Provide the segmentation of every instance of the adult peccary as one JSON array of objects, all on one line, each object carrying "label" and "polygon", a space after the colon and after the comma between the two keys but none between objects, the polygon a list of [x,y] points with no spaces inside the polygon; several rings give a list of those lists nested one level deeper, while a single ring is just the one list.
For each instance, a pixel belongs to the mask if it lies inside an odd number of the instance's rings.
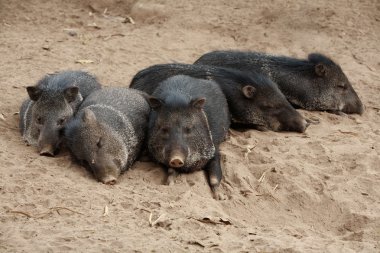
[{"label": "adult peccary", "polygon": [[324,55],[315,53],[309,54],[308,59],[304,60],[281,56],[277,56],[255,52],[229,51],[215,51],[202,55],[194,64],[200,64],[229,67],[245,71],[251,71],[263,73],[273,80],[291,103],[296,106],[309,110],[319,110],[337,113],[341,112],[362,114],[364,109],[360,100],[340,66]]},{"label": "adult peccary", "polygon": [[145,86],[139,86],[138,88],[144,91],[148,91],[153,95],[147,99],[152,109],[149,122],[148,137],[148,149],[153,158],[168,168],[168,184],[172,183],[175,176],[179,173],[189,173],[194,171],[203,169],[208,172],[208,181],[214,193],[220,183],[222,176],[220,161],[219,145],[226,137],[230,124],[230,120],[227,102],[220,88],[214,81],[198,79],[182,75],[178,75],[169,78],[158,84],[153,92],[148,82]]},{"label": "adult peccary", "polygon": [[101,87],[96,78],[88,73],[81,71],[65,71],[54,74],[45,76],[34,86],[26,87],[30,98],[23,101],[20,111],[20,120],[19,127],[24,140],[30,145],[37,146],[40,154],[45,155],[54,156],[58,149],[62,139],[62,131],[67,121],[73,116],[81,102],[92,92]]},{"label": "adult peccary", "polygon": [[65,131],[65,135],[66,143],[74,156],[80,161],[89,166],[97,179],[106,184],[114,184],[121,173],[130,168],[140,152],[145,136],[148,123],[150,108],[142,92],[137,90],[125,88],[103,88],[92,93],[81,105],[76,115],[67,125]]},{"label": "adult peccary", "polygon": [[149,67],[137,73],[133,79],[130,86],[131,88],[142,89],[148,93],[152,93],[159,83],[169,77],[176,75],[186,75],[198,78],[215,80],[219,85],[227,99],[233,122],[252,125],[260,129],[270,129],[276,131],[291,131],[304,132],[308,124],[302,116],[292,107],[278,88],[276,84],[269,79],[259,74],[254,75],[245,73],[231,69],[211,66],[196,65],[188,64],[162,64]]}]

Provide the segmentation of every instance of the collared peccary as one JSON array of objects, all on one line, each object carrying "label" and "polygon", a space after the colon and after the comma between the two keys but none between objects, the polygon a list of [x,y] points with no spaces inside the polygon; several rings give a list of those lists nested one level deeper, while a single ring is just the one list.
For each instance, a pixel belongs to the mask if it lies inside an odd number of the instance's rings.
[{"label": "collared peccary", "polygon": [[143,90],[151,94],[160,82],[173,75],[188,75],[196,78],[209,79],[213,79],[218,83],[227,99],[233,122],[252,125],[260,129],[270,129],[276,131],[291,131],[304,132],[308,124],[304,118],[292,107],[278,88],[276,84],[269,79],[259,74],[254,75],[245,73],[231,69],[211,66],[184,64],[162,64],[149,67],[137,73],[132,80],[130,87]]},{"label": "collared peccary", "polygon": [[267,54],[255,52],[229,51],[214,51],[203,55],[194,63],[197,64],[211,65],[229,67],[245,71],[253,71],[263,73],[276,82],[281,90],[287,98],[293,105],[309,110],[319,110],[337,113],[341,112],[362,114],[364,109],[362,103],[342,70],[340,66],[324,55],[315,53],[309,54],[308,59],[304,60],[281,56],[275,56]]},{"label": "collared peccary", "polygon": [[149,115],[150,108],[142,92],[137,90],[125,88],[104,88],[94,92],[84,100],[76,115],[67,125],[65,129],[65,135],[66,143],[75,158],[89,166],[98,180],[106,184],[114,184],[120,174],[129,168],[136,159],[142,147],[145,138]]},{"label": "collared peccary", "polygon": [[162,82],[152,91],[148,82],[145,86],[139,86],[139,89],[149,91],[152,95],[147,99],[152,109],[149,122],[148,137],[148,149],[153,158],[167,167],[169,172],[168,183],[170,184],[177,173],[189,173],[194,171],[203,169],[208,172],[208,181],[214,193],[221,180],[222,174],[220,162],[219,145],[226,137],[230,124],[230,120],[227,102],[220,88],[214,81],[198,79],[182,75],[178,75],[168,78]]},{"label": "collared peccary", "polygon": [[45,76],[34,86],[27,87],[29,98],[24,101],[20,110],[20,123],[19,125],[21,133],[24,139],[28,144],[37,146],[40,154],[45,155],[54,156],[60,145],[62,138],[62,131],[67,121],[73,116],[83,99],[87,97],[93,91],[101,88],[96,78],[88,73],[81,71],[65,71],[54,74]]}]

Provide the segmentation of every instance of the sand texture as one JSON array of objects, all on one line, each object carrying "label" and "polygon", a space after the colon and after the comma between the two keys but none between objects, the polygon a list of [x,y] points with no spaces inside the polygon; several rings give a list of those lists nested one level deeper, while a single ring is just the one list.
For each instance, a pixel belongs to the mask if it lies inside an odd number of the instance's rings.
[{"label": "sand texture", "polygon": [[[380,1],[370,0],[271,1],[221,0],[200,1],[192,0],[124,1],[111,0],[77,1],[40,0],[14,1],[0,0],[0,248],[0,252],[380,252]],[[150,162],[137,162],[131,170],[122,175],[116,185],[110,186],[97,182],[90,173],[73,161],[66,150],[54,158],[39,156],[35,148],[24,145],[18,129],[18,112],[22,101],[27,97],[25,87],[34,84],[47,73],[69,69],[83,69],[95,74],[105,86],[128,86],[131,79],[138,70],[154,64],[173,62],[191,63],[204,53],[218,49],[254,50],[303,58],[312,52],[321,52],[331,57],[340,64],[366,107],[364,115],[339,116],[323,112],[299,111],[306,117],[321,123],[309,126],[305,134],[231,130],[229,139],[222,145],[224,177],[220,189],[226,200],[213,200],[203,172],[180,176],[173,186],[164,186],[165,174],[161,167]]]}]

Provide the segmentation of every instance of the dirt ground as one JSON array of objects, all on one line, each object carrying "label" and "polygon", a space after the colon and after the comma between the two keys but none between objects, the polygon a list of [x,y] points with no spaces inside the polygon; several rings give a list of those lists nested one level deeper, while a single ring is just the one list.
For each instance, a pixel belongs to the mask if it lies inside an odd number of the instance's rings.
[{"label": "dirt ground", "polygon": [[[0,0],[0,227],[0,252],[292,252],[380,252],[380,4],[377,0],[301,1],[190,0],[128,1],[111,0],[77,1],[39,0],[15,1]],[[219,201],[214,200],[202,172],[180,176],[174,186],[163,185],[165,174],[159,166],[148,162],[137,162],[133,169],[122,175],[118,184],[111,186],[98,183],[90,173],[72,161],[68,152],[62,152],[55,158],[38,156],[35,148],[24,145],[18,130],[18,111],[22,101],[27,97],[25,86],[33,85],[46,73],[69,69],[85,69],[98,76],[105,86],[128,86],[133,75],[139,70],[154,64],[177,61],[191,63],[204,53],[215,49],[230,49],[253,50],[304,58],[310,52],[321,52],[331,57],[341,65],[366,107],[364,115],[337,116],[323,112],[300,111],[306,118],[320,119],[320,124],[310,126],[304,134],[232,130],[229,139],[221,146],[224,157],[224,178],[220,190],[228,199]]]}]

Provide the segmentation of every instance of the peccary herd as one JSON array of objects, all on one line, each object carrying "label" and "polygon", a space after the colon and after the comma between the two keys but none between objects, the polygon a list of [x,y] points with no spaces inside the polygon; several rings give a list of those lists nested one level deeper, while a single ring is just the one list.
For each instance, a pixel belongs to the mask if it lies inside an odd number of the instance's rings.
[{"label": "peccary herd", "polygon": [[340,114],[349,113],[363,114],[364,109],[360,100],[341,68],[329,58],[320,54],[310,54],[307,60],[254,52],[230,51],[213,51],[202,56],[193,64],[166,64],[154,65],[138,72],[133,78],[129,88],[123,87],[102,87],[95,76],[83,71],[65,71],[45,76],[34,86],[27,87],[29,98],[22,103],[20,110],[20,130],[24,140],[30,145],[36,146],[40,155],[55,156],[63,145],[68,148],[76,160],[92,171],[96,179],[106,184],[116,184],[119,175],[131,167],[143,150],[147,150],[150,157],[158,163],[163,165],[168,173],[167,184],[172,184],[178,173],[188,173],[198,170],[206,171],[209,184],[215,195],[222,178],[222,173],[219,146],[225,139],[231,124],[238,124],[261,130],[305,132],[310,123],[295,108],[324,111]]}]

